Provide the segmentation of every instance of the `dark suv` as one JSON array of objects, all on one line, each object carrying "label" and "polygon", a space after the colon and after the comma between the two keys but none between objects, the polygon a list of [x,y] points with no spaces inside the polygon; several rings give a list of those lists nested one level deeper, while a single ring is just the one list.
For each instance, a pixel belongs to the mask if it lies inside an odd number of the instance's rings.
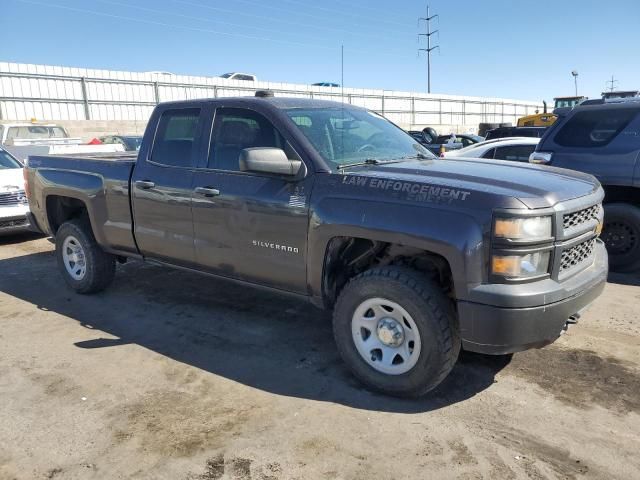
[{"label": "dark suv", "polygon": [[547,127],[515,127],[511,126],[509,127],[501,127],[487,131],[486,133],[485,140],[491,140],[510,137],[528,137],[541,138],[547,129]]},{"label": "dark suv", "polygon": [[597,177],[605,189],[605,213],[603,237],[609,252],[611,268],[618,271],[632,271],[640,269],[640,99],[618,99],[605,101],[601,100],[588,101],[572,109],[559,109],[555,111],[560,117],[548,130],[529,159],[531,163],[538,163],[587,172]]}]

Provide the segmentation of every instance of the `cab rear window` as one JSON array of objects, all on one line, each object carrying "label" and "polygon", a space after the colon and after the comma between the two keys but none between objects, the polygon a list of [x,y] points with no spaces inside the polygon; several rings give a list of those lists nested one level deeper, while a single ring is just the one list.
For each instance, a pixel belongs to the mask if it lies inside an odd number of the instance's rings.
[{"label": "cab rear window", "polygon": [[572,116],[558,132],[555,137],[555,143],[565,147],[579,147],[588,148],[605,146],[620,134],[640,111],[639,109],[612,109],[604,110],[600,109],[596,110],[579,112]]}]

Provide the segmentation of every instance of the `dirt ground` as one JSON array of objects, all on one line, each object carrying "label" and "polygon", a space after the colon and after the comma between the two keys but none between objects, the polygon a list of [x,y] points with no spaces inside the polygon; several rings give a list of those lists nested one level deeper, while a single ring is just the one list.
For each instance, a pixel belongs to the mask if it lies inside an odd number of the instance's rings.
[{"label": "dirt ground", "polygon": [[0,479],[111,479],[126,478],[196,480],[365,479],[639,479],[640,473],[640,276],[612,276],[604,294],[577,325],[550,347],[514,355],[512,359],[464,354],[448,379],[427,398],[411,402],[370,393],[351,377],[335,353],[328,316],[305,304],[201,276],[135,263],[119,266],[115,283],[105,293],[79,297],[66,288],[56,268],[52,245],[47,239],[29,236],[0,240]]}]

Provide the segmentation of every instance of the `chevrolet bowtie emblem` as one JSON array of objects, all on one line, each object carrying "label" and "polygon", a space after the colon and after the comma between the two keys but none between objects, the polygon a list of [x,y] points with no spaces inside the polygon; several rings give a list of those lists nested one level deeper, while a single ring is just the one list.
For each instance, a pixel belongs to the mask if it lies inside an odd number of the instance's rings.
[{"label": "chevrolet bowtie emblem", "polygon": [[595,230],[596,235],[599,236],[601,235],[603,228],[603,222],[598,222],[598,223]]}]

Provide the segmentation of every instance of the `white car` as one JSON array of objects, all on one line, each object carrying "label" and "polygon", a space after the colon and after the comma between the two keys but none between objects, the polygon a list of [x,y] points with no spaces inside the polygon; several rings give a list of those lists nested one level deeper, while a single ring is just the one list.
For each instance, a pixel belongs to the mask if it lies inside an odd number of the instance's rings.
[{"label": "white car", "polygon": [[82,153],[90,154],[99,153],[111,153],[124,151],[124,147],[120,145],[95,144],[86,144],[80,137],[70,137],[65,128],[59,125],[30,122],[32,123],[24,123],[0,123],[0,145],[21,161],[25,162],[29,155],[67,154]]},{"label": "white car", "polygon": [[226,73],[222,75],[219,77],[231,80],[236,80],[253,81],[253,82],[257,81],[257,79],[255,75],[236,72],[232,72],[230,73]]},{"label": "white car", "polygon": [[445,152],[444,156],[450,158],[460,157],[463,158],[479,158],[528,162],[530,154],[534,151],[541,138],[525,137],[508,137],[481,142],[461,149]]},{"label": "white car", "polygon": [[28,201],[25,194],[22,164],[14,157],[5,150],[0,147],[0,235],[9,234],[29,230],[29,222],[27,216],[29,209]]}]

